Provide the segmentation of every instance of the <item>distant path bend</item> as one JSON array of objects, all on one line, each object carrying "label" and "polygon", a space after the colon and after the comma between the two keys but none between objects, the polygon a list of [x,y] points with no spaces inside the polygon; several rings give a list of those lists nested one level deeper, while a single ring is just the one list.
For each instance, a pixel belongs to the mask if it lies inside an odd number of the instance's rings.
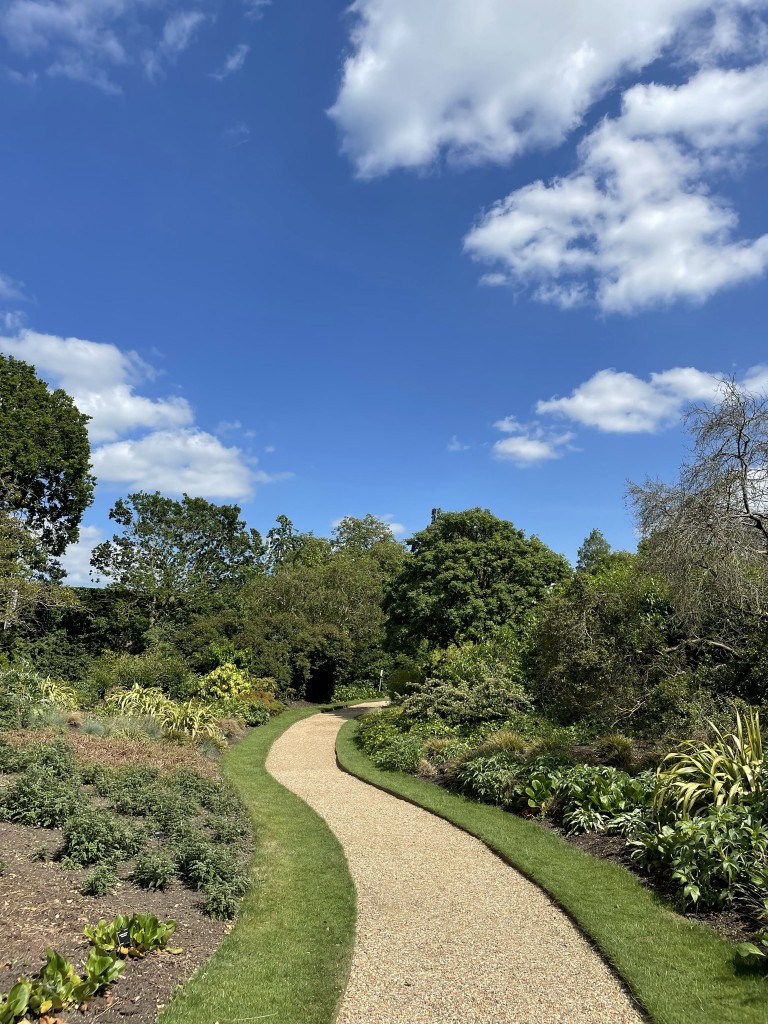
[{"label": "distant path bend", "polygon": [[274,743],[265,766],[272,776],[303,799],[326,820],[343,846],[357,890],[358,922],[350,977],[338,1018],[339,1024],[642,1024],[643,1020],[610,970],[570,921],[538,888],[490,852],[481,842],[440,819],[342,772],[336,765],[335,740],[343,722],[361,712],[360,708],[312,716],[292,726]]}]

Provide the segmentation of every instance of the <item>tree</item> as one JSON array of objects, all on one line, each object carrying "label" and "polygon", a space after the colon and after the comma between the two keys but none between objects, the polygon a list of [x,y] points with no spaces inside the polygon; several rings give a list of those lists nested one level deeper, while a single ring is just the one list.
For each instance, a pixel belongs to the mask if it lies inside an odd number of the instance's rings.
[{"label": "tree", "polygon": [[236,505],[215,505],[201,498],[192,498],[185,494],[180,502],[157,493],[137,492],[117,501],[109,515],[124,531],[95,547],[91,561],[94,571],[110,578],[113,585],[139,596],[148,608],[150,626],[173,611],[207,608],[228,588],[240,586],[252,572],[259,571],[263,547],[260,535],[240,519],[240,508]]},{"label": "tree", "polygon": [[391,649],[415,653],[424,642],[431,648],[483,639],[492,626],[520,622],[527,610],[540,600],[550,587],[570,574],[569,564],[535,537],[528,538],[510,522],[498,519],[488,510],[476,508],[461,512],[436,512],[430,525],[408,540],[411,551],[391,585],[385,601],[385,610],[388,615],[388,641]]},{"label": "tree", "polygon": [[609,728],[624,727],[644,718],[652,707],[660,705],[665,682],[680,672],[683,653],[670,633],[669,607],[663,583],[645,572],[637,557],[623,552],[591,572],[581,571],[553,591],[536,609],[528,658],[527,678],[538,705],[553,717],[568,724],[586,717]]},{"label": "tree", "polygon": [[90,473],[90,450],[86,426],[89,418],[77,410],[71,397],[62,390],[49,391],[47,385],[37,377],[34,367],[11,357],[0,356],[0,508],[19,517],[51,556],[62,555],[68,543],[76,541],[83,513],[93,500],[94,477]]},{"label": "tree", "polygon": [[708,405],[694,405],[685,416],[693,437],[692,458],[682,466],[677,482],[671,486],[654,479],[631,487],[629,492],[643,540],[641,550],[646,566],[666,579],[676,617],[688,636],[687,643],[718,647],[730,655],[738,654],[754,631],[768,628],[768,397],[739,387],[733,379],[720,380],[718,401]]},{"label": "tree", "polygon": [[577,553],[577,571],[592,573],[598,570],[610,558],[612,548],[599,529],[593,529],[585,539]]}]

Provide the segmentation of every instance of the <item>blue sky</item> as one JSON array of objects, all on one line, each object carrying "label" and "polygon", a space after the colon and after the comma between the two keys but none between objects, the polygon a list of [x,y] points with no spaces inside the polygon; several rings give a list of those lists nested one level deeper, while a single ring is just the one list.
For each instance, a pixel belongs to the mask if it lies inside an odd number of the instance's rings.
[{"label": "blue sky", "polygon": [[139,488],[241,503],[249,523],[265,531],[280,512],[320,534],[342,515],[380,514],[401,537],[426,525],[432,508],[488,507],[572,557],[586,533],[598,526],[617,547],[635,545],[624,496],[627,479],[673,475],[686,453],[679,415],[688,402],[712,398],[716,373],[730,373],[759,391],[768,386],[765,321],[768,224],[765,183],[768,116],[768,4],[759,0],[648,0],[641,8],[626,0],[444,0],[437,18],[435,0],[359,0],[353,7],[330,0],[0,0],[0,349],[34,363],[44,378],[69,390],[89,415],[98,491],[68,562],[74,583],[86,579],[88,547],[108,531],[107,511],[117,496]]}]

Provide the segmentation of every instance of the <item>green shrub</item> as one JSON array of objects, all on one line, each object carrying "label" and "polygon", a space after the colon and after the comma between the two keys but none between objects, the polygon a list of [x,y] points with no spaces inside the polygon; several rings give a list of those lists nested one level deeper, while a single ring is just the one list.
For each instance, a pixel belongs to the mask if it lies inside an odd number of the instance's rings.
[{"label": "green shrub", "polygon": [[231,919],[236,916],[241,900],[248,887],[248,883],[243,875],[233,881],[225,881],[219,880],[209,883],[205,890],[206,896],[201,908],[204,914],[211,918],[225,920]]},{"label": "green shrub", "polygon": [[762,738],[759,713],[751,708],[743,717],[737,712],[733,733],[724,734],[712,723],[715,740],[711,745],[685,741],[678,750],[668,755],[658,772],[660,804],[674,805],[685,815],[711,805],[719,807],[763,798],[768,789],[768,766],[764,763]]},{"label": "green shrub", "polygon": [[693,905],[700,909],[730,907],[745,890],[751,886],[759,872],[768,879],[768,825],[752,808],[741,806],[723,806],[714,809],[706,816],[679,819],[664,823],[651,820],[639,821],[630,836],[631,857],[634,861],[646,870],[669,879],[681,904],[685,906]]},{"label": "green shrub", "polygon": [[0,796],[0,819],[27,825],[35,825],[47,828],[57,828],[63,826],[77,809],[81,802],[81,794],[77,778],[67,779],[56,777],[44,766],[30,765],[18,776],[16,782]]},{"label": "green shrub", "polygon": [[205,701],[226,701],[233,700],[250,691],[253,687],[253,677],[247,672],[230,663],[224,663],[211,671],[200,680],[197,693]]},{"label": "green shrub", "polygon": [[373,762],[382,770],[397,771],[411,773],[415,772],[423,756],[423,743],[418,737],[403,735],[396,735],[385,745],[372,755]]},{"label": "green shrub", "polygon": [[211,884],[217,881],[231,882],[240,876],[240,868],[236,858],[224,846],[211,842],[198,834],[186,837],[175,844],[175,863],[180,876],[188,887],[197,890],[205,890]]},{"label": "green shrub", "polygon": [[372,683],[353,683],[355,684],[339,685],[334,688],[333,694],[331,700],[332,703],[338,703],[349,704],[359,702],[381,700],[386,696],[377,686]]},{"label": "green shrub", "polygon": [[157,804],[163,787],[158,785],[160,774],[158,769],[148,766],[127,766],[116,771],[99,787],[99,793],[109,799],[114,810],[119,814],[137,817],[142,817],[151,814]]},{"label": "green shrub", "polygon": [[25,751],[13,745],[6,740],[0,738],[0,773],[11,774],[21,771],[28,765],[28,759]]},{"label": "green shrub", "polygon": [[500,804],[504,801],[507,788],[513,776],[515,769],[519,767],[519,760],[516,755],[503,752],[478,757],[473,753],[456,765],[450,774],[451,779],[465,794],[486,802]]},{"label": "green shrub", "polygon": [[132,857],[143,847],[147,838],[145,832],[107,812],[87,807],[78,811],[77,815],[69,820],[64,827],[64,840],[60,855],[73,865],[84,866],[95,864],[114,864]]},{"label": "green shrub", "polygon": [[503,722],[515,711],[529,707],[529,701],[522,688],[517,686],[506,686],[494,679],[484,679],[472,686],[439,680],[429,680],[404,699],[400,706],[403,717],[410,722],[436,718],[444,720],[450,724],[464,726],[496,721]]},{"label": "green shrub", "polygon": [[215,841],[225,844],[233,844],[242,839],[251,835],[252,829],[250,820],[246,814],[237,814],[233,816],[225,815],[217,815],[210,817],[207,824]]},{"label": "green shrub", "polygon": [[655,779],[650,772],[634,778],[619,770],[608,766],[593,766],[583,765],[571,768],[563,772],[558,788],[558,799],[560,803],[563,823],[568,833],[603,830],[608,822],[637,808],[649,808],[655,794]]},{"label": "green shrub", "polygon": [[163,890],[176,875],[176,864],[168,853],[159,849],[142,853],[137,858],[131,878],[141,887],[152,890]]},{"label": "green shrub", "polygon": [[510,730],[503,729],[491,734],[483,740],[477,751],[480,755],[491,755],[497,753],[511,754],[521,758],[526,756],[529,745],[528,741],[518,733]]},{"label": "green shrub", "polygon": [[611,733],[600,737],[594,742],[594,751],[596,756],[601,763],[627,771],[631,770],[635,761],[635,745],[631,739],[619,733]]},{"label": "green shrub", "polygon": [[100,864],[87,874],[80,886],[81,893],[88,896],[102,897],[112,892],[119,882],[119,878],[114,871],[113,867],[108,864]]},{"label": "green shrub", "polygon": [[[87,925],[84,929],[83,934],[95,948],[109,952],[118,950],[133,957],[143,957],[149,952],[166,949],[168,942],[176,929],[176,921],[171,919],[165,922],[160,922],[156,916],[149,914],[134,914],[130,916],[118,915],[110,921],[102,919],[95,925]],[[128,945],[121,945],[119,937],[124,931],[128,931]],[[176,953],[182,950],[170,949],[167,951]]]}]

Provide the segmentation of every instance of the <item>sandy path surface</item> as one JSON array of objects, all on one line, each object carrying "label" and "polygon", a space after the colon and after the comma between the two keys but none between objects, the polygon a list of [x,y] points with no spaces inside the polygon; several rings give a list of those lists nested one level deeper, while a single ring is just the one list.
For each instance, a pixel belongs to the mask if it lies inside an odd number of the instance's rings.
[{"label": "sandy path surface", "polygon": [[315,715],[292,726],[273,745],[266,768],[280,782],[303,799],[325,819],[345,849],[358,894],[358,921],[351,973],[338,1018],[338,1024],[638,1024],[643,1020],[610,970],[571,923],[542,892],[476,840],[442,820],[343,773],[335,763],[335,740],[342,723],[357,712]]}]

